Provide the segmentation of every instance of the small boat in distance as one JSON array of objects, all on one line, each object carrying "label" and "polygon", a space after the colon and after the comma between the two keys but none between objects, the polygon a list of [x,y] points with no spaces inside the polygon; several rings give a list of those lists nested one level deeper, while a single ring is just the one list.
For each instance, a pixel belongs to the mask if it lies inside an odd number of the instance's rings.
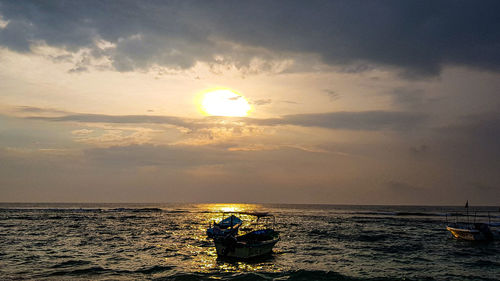
[{"label": "small boat in distance", "polygon": [[[451,232],[454,238],[462,240],[475,241],[491,241],[500,239],[500,230],[492,228],[500,225],[497,223],[492,223],[491,221],[490,212],[486,211],[487,212],[488,222],[476,222],[477,214],[480,213],[485,213],[485,211],[481,212],[476,211],[475,210],[472,223],[471,220],[468,209],[468,200],[465,206],[467,211],[466,214],[467,222],[458,222],[457,219],[460,214],[455,214],[455,222],[447,223],[446,229]],[[485,217],[487,216],[481,215],[479,217]]]},{"label": "small boat in distance", "polygon": [[221,258],[250,259],[268,255],[272,253],[274,245],[280,240],[278,232],[274,230],[275,222],[275,217],[267,213],[241,213],[250,216],[255,216],[257,219],[250,232],[242,235],[238,235],[237,231],[228,232],[226,235],[217,235],[213,237],[218,257]]}]

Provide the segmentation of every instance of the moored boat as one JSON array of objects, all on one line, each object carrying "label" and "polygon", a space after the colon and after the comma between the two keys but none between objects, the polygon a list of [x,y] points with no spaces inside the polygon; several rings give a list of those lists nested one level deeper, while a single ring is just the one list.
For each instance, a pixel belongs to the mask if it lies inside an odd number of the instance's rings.
[{"label": "moored boat", "polygon": [[495,232],[491,230],[488,224],[484,223],[454,223],[447,226],[446,229],[451,232],[454,238],[465,240],[474,241],[490,241],[496,238]]},{"label": "moored boat", "polygon": [[458,222],[457,219],[462,214],[454,214],[455,222],[451,223],[447,223],[446,229],[451,232],[452,236],[457,239],[471,241],[485,241],[500,240],[500,231],[495,228],[499,223],[492,223],[491,220],[490,211],[486,211],[487,212],[487,216],[480,215],[479,217],[484,219],[486,217],[488,218],[488,222],[475,222],[478,217],[478,213],[485,213],[485,211],[480,212],[474,210],[474,215],[472,218],[472,223],[469,214],[469,205],[467,200],[465,207],[467,211],[465,215],[467,222]]},{"label": "moored boat", "polygon": [[[274,246],[280,240],[278,232],[274,230],[275,220],[274,216],[266,213],[245,213],[246,215],[255,216],[257,217],[256,228],[258,228],[240,236],[235,232],[222,236],[214,236],[214,242],[218,257],[223,258],[250,259],[268,255],[271,254]],[[262,223],[265,218],[272,219],[272,228],[269,221]]]}]

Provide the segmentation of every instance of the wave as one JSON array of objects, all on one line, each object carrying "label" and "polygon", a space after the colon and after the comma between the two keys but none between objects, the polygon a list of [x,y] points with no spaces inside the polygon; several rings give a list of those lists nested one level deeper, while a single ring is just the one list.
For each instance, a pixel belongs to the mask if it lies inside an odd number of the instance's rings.
[{"label": "wave", "polygon": [[181,213],[185,211],[174,210],[170,211],[165,211],[160,208],[114,208],[110,209],[92,208],[0,208],[0,212],[13,213],[63,213],[61,214],[68,213],[103,213],[110,212],[114,213],[119,212],[149,213],[154,212],[179,213]]},{"label": "wave", "polygon": [[358,241],[365,242],[374,242],[383,241],[390,238],[390,236],[389,235],[381,234],[360,234],[357,238],[356,240]]},{"label": "wave", "polygon": [[487,267],[496,267],[500,266],[500,262],[495,262],[495,261],[479,259],[480,260],[478,260],[469,264],[472,266]]},{"label": "wave", "polygon": [[81,260],[67,260],[69,261],[65,261],[52,266],[51,268],[66,268],[70,267],[87,265],[91,263],[92,262]]},{"label": "wave", "polygon": [[[117,275],[125,277],[128,275],[141,274],[145,274],[145,275],[161,273],[166,271],[170,271],[174,268],[170,266],[165,266],[155,265],[155,266],[143,268],[140,268],[136,270],[119,270],[107,269],[99,266],[95,266],[84,268],[80,268],[69,270],[63,270],[52,272],[46,275],[47,277],[52,276],[77,276],[81,277],[97,275],[106,274],[111,274],[115,276]],[[76,261],[72,260],[70,261],[66,261],[52,267],[53,268],[68,268],[74,266],[86,265],[90,262],[80,261]]]},{"label": "wave", "polygon": [[0,212],[17,213],[29,212],[46,213],[88,213],[103,212],[103,209],[97,208],[0,208]]},{"label": "wave", "polygon": [[[193,272],[180,272],[173,267],[156,265],[151,267],[142,268],[135,270],[118,270],[108,269],[98,266],[69,270],[56,271],[45,275],[45,277],[68,276],[72,276],[76,278],[95,278],[99,275],[112,276],[117,279],[130,277],[143,278],[137,276],[149,275],[155,277],[153,280],[163,281],[172,280],[177,280],[196,281],[220,279],[218,280],[235,281],[283,280],[294,281],[322,280],[363,281],[377,280],[381,281],[390,280],[398,280],[394,278],[377,277],[365,278],[348,276],[334,271],[308,270],[299,270],[280,272],[242,272],[238,273],[222,272],[211,273]],[[399,280],[412,280],[411,278],[403,278]],[[420,278],[414,280],[422,280]]]},{"label": "wave", "polygon": [[60,271],[56,271],[49,274],[47,275],[50,276],[62,276],[71,275],[82,276],[95,275],[99,274],[112,272],[112,270],[105,269],[99,266],[96,266],[92,267],[80,269],[79,269]]},{"label": "wave", "polygon": [[[397,280],[399,279],[382,277],[372,278],[362,278],[346,276],[333,271],[298,270],[296,271],[290,271],[279,273],[258,272],[236,273],[233,274],[229,273],[216,274],[202,273],[176,273],[172,275],[157,278],[152,280],[164,281],[171,280],[200,281],[217,279],[231,281],[255,281],[278,280],[298,281],[321,280],[363,281],[376,280],[382,281],[387,280]],[[399,280],[411,280],[413,279],[403,278]]]},{"label": "wave", "polygon": [[162,266],[156,265],[148,268],[144,268],[133,271],[133,273],[152,274],[159,273],[172,270],[174,268],[170,266]]},{"label": "wave", "polygon": [[369,212],[354,212],[350,214],[354,214],[368,215],[395,216],[438,216],[443,217],[441,216],[451,215],[446,213],[441,213],[421,212],[383,212],[371,211]]},{"label": "wave", "polygon": [[107,211],[114,212],[162,212],[163,210],[159,208],[112,208],[114,209],[110,209]]}]

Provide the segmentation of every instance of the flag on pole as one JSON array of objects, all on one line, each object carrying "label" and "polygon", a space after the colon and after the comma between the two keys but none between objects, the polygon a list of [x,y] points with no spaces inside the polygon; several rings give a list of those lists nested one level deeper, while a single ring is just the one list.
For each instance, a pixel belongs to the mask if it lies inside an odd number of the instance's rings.
[{"label": "flag on pole", "polygon": [[465,205],[465,208],[468,208],[468,199]]}]

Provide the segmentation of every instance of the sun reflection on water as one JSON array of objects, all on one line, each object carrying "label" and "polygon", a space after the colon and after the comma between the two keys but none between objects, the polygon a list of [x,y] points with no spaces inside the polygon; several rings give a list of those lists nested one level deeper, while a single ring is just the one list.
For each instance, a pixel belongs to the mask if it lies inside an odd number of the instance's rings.
[{"label": "sun reflection on water", "polygon": [[222,212],[253,212],[258,210],[263,207],[262,206],[258,204],[245,204],[225,203],[219,203],[215,204],[198,204],[197,206],[199,209],[208,211],[221,213]]}]

